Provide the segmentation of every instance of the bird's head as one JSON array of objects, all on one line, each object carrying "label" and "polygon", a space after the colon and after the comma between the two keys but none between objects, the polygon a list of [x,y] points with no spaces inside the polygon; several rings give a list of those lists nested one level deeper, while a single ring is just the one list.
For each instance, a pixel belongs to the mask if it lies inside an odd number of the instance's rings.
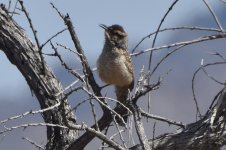
[{"label": "bird's head", "polygon": [[127,46],[128,39],[127,34],[123,28],[122,26],[116,24],[111,26],[107,26],[103,24],[98,25],[105,30],[105,38],[106,42],[108,42],[112,44],[117,47],[122,47]]}]

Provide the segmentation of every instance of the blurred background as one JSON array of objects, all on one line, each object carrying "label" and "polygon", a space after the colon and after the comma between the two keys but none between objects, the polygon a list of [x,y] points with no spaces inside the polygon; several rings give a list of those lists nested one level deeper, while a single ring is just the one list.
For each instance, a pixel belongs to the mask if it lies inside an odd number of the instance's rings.
[{"label": "blurred background", "polygon": [[[41,0],[37,1],[24,1],[24,4],[28,11],[34,25],[38,32],[37,34],[41,44],[47,41],[52,35],[65,28],[64,24],[62,20],[50,4],[51,1],[63,14],[69,13],[74,25],[82,46],[92,68],[96,67],[96,61],[102,49],[104,40],[104,35],[103,30],[97,25],[102,24],[110,25],[115,24],[121,24],[129,34],[129,50],[131,51],[134,47],[143,37],[156,30],[162,18],[174,1],[172,0],[167,1],[149,0],[137,1],[121,0],[109,1],[104,0],[94,1],[82,0],[74,1],[70,0],[66,1],[58,0],[52,1]],[[180,50],[168,58],[159,68],[154,74],[152,82],[156,83],[159,76],[164,75],[171,69],[173,70],[165,77],[162,85],[158,90],[151,92],[151,113],[157,115],[185,123],[190,123],[196,121],[196,109],[192,94],[192,78],[194,73],[200,66],[202,58],[204,60],[204,64],[217,61],[221,61],[219,57],[211,55],[208,52],[218,52],[226,57],[225,46],[226,39],[205,42],[188,46]],[[32,110],[38,110],[39,106],[38,102],[31,92],[24,78],[14,65],[10,63],[4,53],[0,50],[0,67],[1,71],[0,76],[0,120]],[[162,28],[170,27],[191,26],[196,26],[212,28],[218,28],[212,16],[202,0],[180,0],[167,17],[163,23]],[[45,127],[28,127],[30,128],[18,129],[0,136],[0,150],[21,149],[26,150],[31,149],[35,149],[35,147],[21,138],[26,137],[41,145],[45,145],[46,141]],[[195,80],[195,91],[200,109],[202,114],[206,112],[214,97],[223,86],[216,83],[200,72]],[[215,34],[214,32],[185,30],[178,31],[169,31],[159,34],[156,42],[156,46],[166,45],[172,43],[195,39],[202,36]],[[45,60],[49,66],[53,71],[64,87],[77,80],[65,70],[61,65],[58,59],[54,57],[45,56]],[[155,136],[168,132],[172,132],[178,128],[167,124],[152,120],[144,122],[149,139],[152,138],[153,123],[156,122],[155,132]],[[226,28],[226,4],[218,0],[208,0],[209,4],[215,12],[223,27]],[[75,112],[79,123],[84,122],[90,125],[93,124],[93,120],[89,103],[85,103]],[[148,67],[149,52],[144,54],[133,58],[132,57],[136,76],[136,82],[139,78],[139,74],[143,65],[146,71]],[[62,48],[58,48],[61,55],[71,68],[79,71],[81,67],[75,55]],[[19,25],[23,28],[30,39],[34,42],[34,38],[25,15],[21,12],[13,17]],[[206,71],[220,81],[225,83],[226,77],[225,65],[210,67]],[[43,122],[41,115],[30,116],[7,123],[7,127],[34,122]],[[73,49],[73,44],[67,31],[51,41],[55,44],[56,42],[67,46]],[[164,49],[154,52],[153,61],[153,67],[164,56],[172,49]],[[84,93],[75,93],[69,98],[72,107],[86,98]],[[153,38],[144,41],[135,51],[140,51],[151,47]],[[115,98],[113,86],[103,89],[102,94]],[[99,140],[95,139],[90,143],[86,149],[98,149]],[[139,102],[140,106],[147,111],[147,97],[143,97]],[[51,46],[46,45],[43,52],[47,54],[53,53]],[[100,85],[105,85],[99,79],[95,72],[95,77]],[[9,4],[9,0],[0,0],[7,7]],[[12,0],[11,7],[12,11],[16,1]],[[96,110],[99,115],[101,115],[101,111]]]}]

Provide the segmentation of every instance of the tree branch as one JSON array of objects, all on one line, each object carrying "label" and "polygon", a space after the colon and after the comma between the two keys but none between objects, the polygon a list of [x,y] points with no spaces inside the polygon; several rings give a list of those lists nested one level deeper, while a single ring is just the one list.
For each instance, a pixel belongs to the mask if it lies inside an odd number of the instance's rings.
[{"label": "tree branch", "polygon": [[[33,44],[28,38],[23,31],[8,14],[7,11],[3,5],[1,5],[0,10],[0,48],[6,55],[12,64],[14,64],[22,74],[26,80],[30,88],[36,96],[39,102],[41,109],[49,108],[49,107],[53,106],[61,101],[61,99],[65,97],[63,93],[57,96],[55,95],[63,90],[62,86],[53,73],[47,66],[43,59],[41,58],[38,47]],[[74,130],[69,130],[64,128],[60,128],[52,126],[47,126],[47,142],[46,149],[63,149],[68,146],[69,143],[77,138],[77,132]],[[43,112],[43,116],[45,123],[54,124],[64,125],[64,122],[62,122],[62,110],[60,107],[56,107],[56,108]],[[72,112],[67,115],[75,123],[75,118]],[[42,71],[43,65],[45,68],[45,75]],[[69,107],[64,109],[71,109]]]},{"label": "tree branch", "polygon": [[[219,150],[219,148],[225,144],[226,144],[226,132],[225,128],[226,120],[226,85],[218,99],[217,104],[210,112],[206,114],[206,116],[198,121],[187,125],[184,129],[175,133],[164,134],[154,139],[154,140],[150,139],[149,141],[149,145],[154,145],[154,150],[172,150],[179,149],[198,150],[202,149],[205,150],[209,149],[214,150]],[[130,150],[142,150],[142,145],[137,145],[135,146],[130,148]],[[213,118],[214,116],[214,120],[211,124],[211,118]]]}]

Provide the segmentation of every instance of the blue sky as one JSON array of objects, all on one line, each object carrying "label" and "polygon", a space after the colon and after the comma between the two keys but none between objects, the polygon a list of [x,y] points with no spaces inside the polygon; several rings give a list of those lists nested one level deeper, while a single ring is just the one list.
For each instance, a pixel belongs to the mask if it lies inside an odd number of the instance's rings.
[{"label": "blue sky", "polygon": [[[106,0],[91,1],[85,0],[69,0],[65,1],[61,0],[50,1],[44,0],[40,0],[36,1],[25,1],[24,4],[32,19],[34,25],[38,32],[38,36],[41,43],[43,43],[54,34],[65,27],[63,22],[54,9],[51,7],[50,2],[53,2],[56,7],[64,14],[69,13],[72,20],[81,43],[84,50],[92,67],[95,67],[95,62],[102,49],[103,43],[103,31],[98,25],[102,23],[107,25],[116,24],[122,25],[129,34],[129,44],[134,45],[144,36],[156,30],[163,16],[173,2],[173,0],[164,1],[162,0],[145,0],[141,1],[121,0],[116,0],[112,1]],[[38,109],[38,102],[32,98],[29,88],[21,74],[17,71],[16,67],[9,62],[4,54],[0,51],[0,67],[1,71],[0,78],[0,94],[1,96],[0,101],[3,107],[2,109],[0,105],[0,120],[4,119],[11,116],[23,113],[32,109]],[[204,16],[208,16],[209,22],[213,22],[213,19],[202,0],[180,0],[166,19],[162,27],[188,26],[196,18],[201,18]],[[21,140],[20,137],[14,137],[15,134],[20,134],[22,131],[15,131],[13,135],[12,134],[5,138],[0,145],[0,149],[5,149],[9,147],[12,149],[19,146],[19,149],[29,149],[34,148],[27,143]],[[14,18],[20,26],[24,28],[29,38],[34,41],[33,35],[29,27],[29,24],[22,12],[20,16],[16,15]],[[58,42],[73,48],[73,45],[67,32],[53,40],[53,42]],[[59,61],[50,57],[44,57],[50,67],[56,72],[60,66]],[[37,130],[28,130],[29,135],[36,135],[33,139],[40,143],[43,141],[42,133],[45,133]],[[224,4],[219,1],[212,1],[208,0],[214,10],[218,10],[226,7]],[[171,40],[173,34],[167,34],[158,39],[157,40],[157,45]],[[74,57],[69,55],[64,52],[60,52],[65,55],[66,61],[71,62],[75,61]],[[179,93],[173,92],[172,88],[169,85],[167,93],[173,97]],[[7,142],[10,138],[15,138],[15,142],[16,146],[10,145]],[[167,103],[168,109],[178,109],[173,103]],[[173,117],[178,117],[176,111],[166,112]],[[46,46],[43,53],[50,53],[51,51],[50,47]],[[150,47],[151,45],[148,40],[141,49]],[[0,3],[8,4],[8,0],[1,0]],[[72,62],[72,69],[79,69],[75,67]],[[165,103],[155,103],[157,106]],[[184,72],[177,71],[183,75]],[[175,66],[179,65],[175,61]],[[167,95],[162,97],[167,99]],[[182,105],[181,110],[184,108]],[[217,27],[215,24],[213,27]],[[191,80],[189,77],[187,80]],[[182,118],[186,115],[180,117]]]},{"label": "blue sky", "polygon": [[[82,0],[84,1],[67,1],[57,0],[53,2],[58,9],[64,14],[69,13],[74,23],[75,28],[88,59],[95,65],[94,63],[101,51],[103,42],[103,30],[97,26],[101,23],[108,25],[115,24],[119,24],[123,26],[129,34],[129,41],[139,41],[144,36],[151,32],[155,31],[160,22],[161,19],[173,1],[172,0],[166,1],[153,0],[153,1],[146,0],[140,1],[132,1],[127,0],[121,1],[117,0],[113,2],[104,0],[94,1]],[[50,4],[51,1],[41,0],[37,1],[25,1],[24,3],[33,21],[33,23],[38,32],[38,36],[42,44],[43,43],[54,34],[65,27],[62,21]],[[163,27],[173,27],[179,24],[186,25],[193,17],[201,16],[209,13],[206,7],[201,0],[180,0],[163,24]],[[10,78],[13,83],[19,84],[23,78],[15,69],[6,59],[7,58],[0,52],[0,59],[3,60],[0,66],[5,72],[1,74],[1,78]],[[25,29],[28,36],[34,41],[33,35],[30,29],[27,21],[23,14],[15,17],[19,25]],[[61,36],[56,39],[68,46],[73,46],[69,38],[64,36]],[[222,3],[218,2],[210,2],[215,10],[222,6]],[[50,64],[54,64],[56,61],[47,57],[46,59]],[[12,84],[8,84],[9,81],[5,80],[3,81],[4,87],[10,85],[10,89]],[[167,35],[161,39],[161,41],[168,40],[169,36]],[[1,2],[7,5],[9,0],[1,0]],[[50,48],[48,47],[43,51],[48,53]]]}]

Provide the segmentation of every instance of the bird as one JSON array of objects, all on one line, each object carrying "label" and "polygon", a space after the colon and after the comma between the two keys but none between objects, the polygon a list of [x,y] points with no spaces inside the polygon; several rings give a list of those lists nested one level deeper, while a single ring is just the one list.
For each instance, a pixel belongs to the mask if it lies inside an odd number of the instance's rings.
[{"label": "bird", "polygon": [[[130,90],[131,92],[134,86],[134,74],[132,61],[130,55],[128,51],[128,35],[125,31],[123,27],[117,24],[111,25],[112,26],[107,26],[103,24],[98,25],[105,30],[105,34],[104,32],[105,38],[104,45],[101,53],[97,61],[97,69],[101,80],[108,84],[111,84],[115,86],[115,91],[117,99],[117,100],[123,104],[125,104],[126,101]],[[120,109],[121,115],[125,122],[127,122],[128,116],[128,110],[124,107],[117,103],[117,105]],[[124,124],[121,119],[120,119],[116,117],[116,121],[119,125],[124,126]]]}]

